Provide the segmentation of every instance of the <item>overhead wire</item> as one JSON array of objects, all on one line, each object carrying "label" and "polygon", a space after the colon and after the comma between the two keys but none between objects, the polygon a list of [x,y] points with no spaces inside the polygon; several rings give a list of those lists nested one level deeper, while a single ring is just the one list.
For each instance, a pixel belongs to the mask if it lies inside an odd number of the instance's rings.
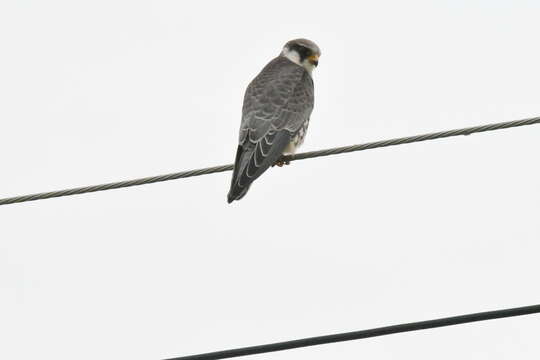
[{"label": "overhead wire", "polygon": [[[300,153],[293,155],[284,156],[282,160],[287,162],[353,152],[424,141],[451,137],[511,128],[536,124],[540,124],[540,117],[536,117],[526,119],[496,123],[418,135],[347,146]],[[233,170],[233,164],[224,165],[167,174],[109,183],[74,188],[56,191],[38,193],[5,198],[0,199],[0,205],[5,205],[66,196],[130,187],[185,178],[229,171]]]},{"label": "overhead wire", "polygon": [[170,358],[166,360],[215,360],[280,351],[339,342],[355,340],[407,332],[429,329],[475,322],[540,313],[540,304],[536,305],[483,312],[469,314],[423,321],[381,327],[365,330],[334,334],[273,343],[227,350]]}]

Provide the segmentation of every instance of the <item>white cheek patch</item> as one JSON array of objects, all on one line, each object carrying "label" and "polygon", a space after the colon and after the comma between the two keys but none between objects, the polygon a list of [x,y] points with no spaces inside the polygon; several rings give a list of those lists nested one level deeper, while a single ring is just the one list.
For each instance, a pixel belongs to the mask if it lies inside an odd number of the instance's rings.
[{"label": "white cheek patch", "polygon": [[303,67],[311,74],[313,70],[315,67],[314,65],[310,63],[308,59],[304,59],[304,61],[300,62],[300,56],[297,51],[293,50],[289,50],[285,47],[282,52],[282,56],[283,56],[290,60],[294,63]]},{"label": "white cheek patch", "polygon": [[289,50],[286,48],[284,48],[282,52],[282,55],[290,60],[295,63],[302,66],[302,65],[300,62],[300,55],[294,50]]}]

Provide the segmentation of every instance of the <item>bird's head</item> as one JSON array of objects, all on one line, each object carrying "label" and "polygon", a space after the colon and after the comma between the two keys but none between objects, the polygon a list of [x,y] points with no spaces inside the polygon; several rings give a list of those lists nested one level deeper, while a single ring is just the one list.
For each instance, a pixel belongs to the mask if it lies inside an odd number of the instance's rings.
[{"label": "bird's head", "polygon": [[281,55],[287,58],[293,62],[303,67],[310,73],[318,64],[319,59],[321,52],[318,46],[313,42],[309,40],[305,39],[295,39],[286,43],[282,50]]}]

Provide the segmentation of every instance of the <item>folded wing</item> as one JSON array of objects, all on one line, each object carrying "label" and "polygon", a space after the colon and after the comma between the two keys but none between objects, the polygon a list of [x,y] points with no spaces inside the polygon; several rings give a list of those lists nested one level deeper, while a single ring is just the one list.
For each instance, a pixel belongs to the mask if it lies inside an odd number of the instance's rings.
[{"label": "folded wing", "polygon": [[239,144],[237,151],[230,191],[228,197],[229,202],[242,198],[248,190],[251,183],[278,160],[289,143],[309,117],[313,108],[313,82],[306,70],[283,57],[278,57],[269,63],[249,85],[245,93]]}]

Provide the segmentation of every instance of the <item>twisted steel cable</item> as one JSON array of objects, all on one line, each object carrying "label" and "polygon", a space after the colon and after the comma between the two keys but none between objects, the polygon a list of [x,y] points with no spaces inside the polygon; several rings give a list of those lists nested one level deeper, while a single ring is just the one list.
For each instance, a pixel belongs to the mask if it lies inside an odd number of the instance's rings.
[{"label": "twisted steel cable", "polygon": [[[484,125],[425,134],[379,141],[342,147],[321,150],[301,153],[284,157],[283,161],[292,161],[346,153],[371,149],[450,137],[510,128],[531,125],[540,123],[540,117]],[[233,164],[225,165],[155,176],[123,181],[56,191],[32,194],[0,199],[0,205],[5,205],[58,197],[101,191],[148,184],[184,178],[228,171],[233,170]]]},{"label": "twisted steel cable", "polygon": [[509,128],[536,124],[540,123],[540,117],[497,123],[465,128],[444,131],[413,136],[379,141],[368,143],[328,149],[301,153],[287,158],[291,161],[326,156],[365,150],[377,148],[418,142],[437,139],[471,134]]}]

